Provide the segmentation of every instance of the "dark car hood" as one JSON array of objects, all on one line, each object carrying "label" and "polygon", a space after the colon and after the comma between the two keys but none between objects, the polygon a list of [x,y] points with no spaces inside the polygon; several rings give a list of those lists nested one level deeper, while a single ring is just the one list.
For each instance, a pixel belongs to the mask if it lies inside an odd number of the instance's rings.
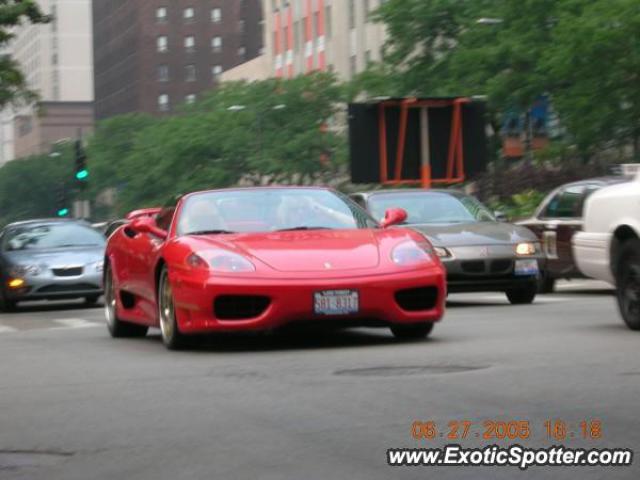
[{"label": "dark car hood", "polygon": [[535,235],[527,228],[507,223],[491,222],[475,222],[471,223],[443,224],[421,224],[409,225],[409,227],[426,235],[434,246],[450,247],[463,246],[513,244],[524,241],[537,241]]}]

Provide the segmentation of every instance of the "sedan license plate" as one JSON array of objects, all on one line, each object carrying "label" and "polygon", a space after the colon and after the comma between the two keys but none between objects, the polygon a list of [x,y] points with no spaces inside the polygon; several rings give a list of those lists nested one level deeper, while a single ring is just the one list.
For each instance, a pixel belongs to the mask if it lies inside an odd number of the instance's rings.
[{"label": "sedan license plate", "polygon": [[532,276],[537,275],[539,271],[537,259],[526,259],[522,260],[515,260],[515,275],[520,276]]},{"label": "sedan license plate", "polygon": [[359,296],[357,291],[353,290],[328,290],[314,293],[314,310],[315,314],[326,315],[340,315],[357,313],[359,309]]}]

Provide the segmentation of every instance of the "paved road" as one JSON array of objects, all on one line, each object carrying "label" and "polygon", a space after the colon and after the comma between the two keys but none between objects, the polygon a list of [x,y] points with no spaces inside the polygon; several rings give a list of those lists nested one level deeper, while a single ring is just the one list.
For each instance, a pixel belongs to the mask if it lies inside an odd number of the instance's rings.
[{"label": "paved road", "polygon": [[[385,331],[372,330],[269,338],[228,337],[211,340],[190,352],[172,353],[164,350],[156,332],[145,339],[114,341],[107,336],[100,309],[85,309],[82,305],[30,306],[19,313],[0,316],[0,479],[55,480],[92,479],[328,479],[521,478],[640,478],[639,458],[631,468],[535,468],[523,473],[513,468],[387,467],[386,449],[392,447],[442,446],[446,439],[417,442],[410,435],[414,420],[432,420],[445,429],[450,420],[528,419],[534,432],[527,446],[549,446],[559,443],[545,438],[544,421],[550,418],[563,418],[577,435],[580,420],[601,419],[604,437],[600,440],[567,439],[565,445],[640,448],[640,335],[627,330],[619,319],[611,293],[598,284],[582,283],[561,286],[560,293],[540,297],[534,306],[509,306],[501,295],[452,295],[446,318],[428,341],[399,344]],[[466,446],[487,444],[472,435],[461,443]]]}]

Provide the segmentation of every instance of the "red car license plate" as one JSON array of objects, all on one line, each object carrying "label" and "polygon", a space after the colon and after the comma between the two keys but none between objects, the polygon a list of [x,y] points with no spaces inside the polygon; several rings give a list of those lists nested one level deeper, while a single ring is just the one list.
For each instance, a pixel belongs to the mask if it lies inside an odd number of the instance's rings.
[{"label": "red car license plate", "polygon": [[314,313],[324,315],[340,315],[357,313],[359,309],[359,296],[357,291],[353,290],[328,290],[314,293]]}]

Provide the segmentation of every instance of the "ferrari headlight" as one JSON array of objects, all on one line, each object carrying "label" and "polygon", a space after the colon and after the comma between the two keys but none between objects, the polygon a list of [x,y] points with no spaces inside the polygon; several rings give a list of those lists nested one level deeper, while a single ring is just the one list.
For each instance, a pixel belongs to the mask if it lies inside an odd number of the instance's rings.
[{"label": "ferrari headlight", "polygon": [[515,248],[516,255],[521,256],[526,256],[533,255],[537,252],[536,244],[531,242],[526,242],[522,243],[518,243]]},{"label": "ferrari headlight", "polygon": [[226,272],[227,273],[250,272],[255,271],[255,266],[247,259],[241,255],[230,252],[221,252],[210,259],[209,264],[214,271]]},{"label": "ferrari headlight", "polygon": [[430,244],[423,242],[419,243],[411,241],[407,241],[396,246],[393,250],[391,256],[392,260],[396,265],[407,266],[423,263],[428,263],[434,261],[432,256],[433,250]]},{"label": "ferrari headlight", "polygon": [[32,263],[31,265],[17,265],[12,267],[9,272],[12,277],[36,276],[43,272],[42,271],[41,267]]},{"label": "ferrari headlight", "polygon": [[230,251],[220,250],[213,250],[211,251],[201,252],[197,254],[193,253],[188,256],[186,260],[187,265],[193,268],[207,269],[215,272],[232,273],[238,273],[251,272],[255,271],[255,267],[253,263],[243,256]]}]

